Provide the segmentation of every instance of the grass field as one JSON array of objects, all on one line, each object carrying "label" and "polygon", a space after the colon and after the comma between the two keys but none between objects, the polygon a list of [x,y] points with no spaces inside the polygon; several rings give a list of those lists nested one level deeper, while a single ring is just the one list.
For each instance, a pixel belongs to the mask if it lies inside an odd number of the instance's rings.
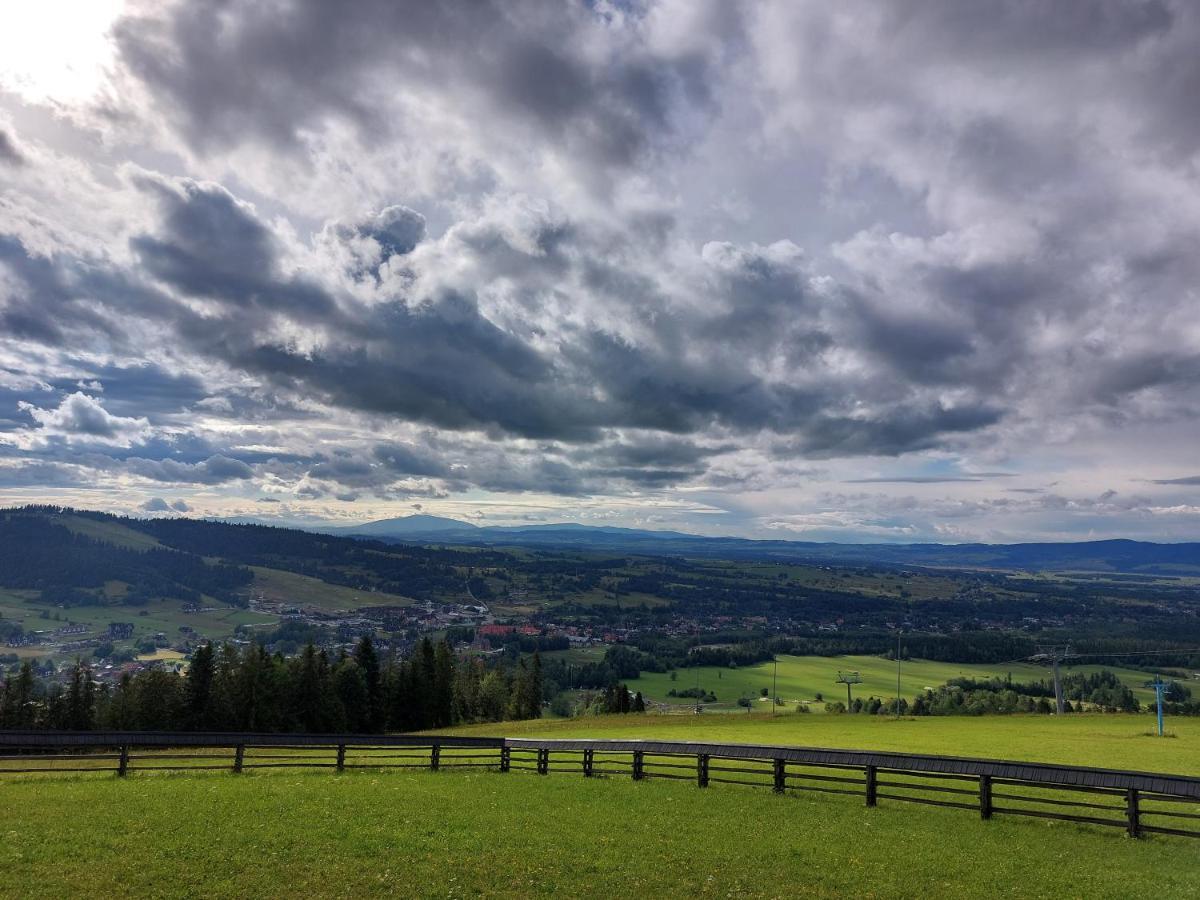
[{"label": "grass field", "polygon": [[1151,715],[1077,714],[1063,717],[1045,716],[927,717],[895,719],[862,715],[804,715],[783,711],[776,717],[760,713],[749,715],[627,715],[466,726],[453,729],[454,733],[510,736],[647,738],[898,751],[1071,764],[1192,775],[1200,775],[1200,720],[1184,718],[1168,719],[1169,738],[1151,735],[1155,723]]},{"label": "grass field", "polygon": [[414,602],[411,598],[382,592],[375,592],[330,584],[308,576],[276,569],[251,566],[254,576],[253,589],[261,593],[268,599],[303,606],[311,606],[332,612],[338,612],[366,606],[406,606]]},{"label": "grass field", "polygon": [[[0,614],[7,619],[20,623],[26,632],[44,630],[52,632],[65,624],[82,624],[91,630],[79,638],[100,638],[111,622],[128,622],[134,625],[133,639],[115,642],[121,647],[129,647],[138,639],[161,632],[171,639],[178,638],[180,626],[190,626],[199,633],[219,639],[231,638],[237,625],[274,625],[278,621],[276,616],[233,607],[209,598],[201,612],[183,613],[184,603],[178,599],[157,600],[138,607],[120,606],[81,606],[63,609],[37,599],[34,591],[25,595],[10,592],[0,595]],[[51,658],[58,662],[70,661],[80,655],[79,651],[62,653],[46,645],[18,648],[0,648],[0,652],[16,654],[23,657]],[[43,611],[59,619],[42,619]]]},{"label": "grass field", "polygon": [[[876,656],[817,657],[780,655],[778,659],[778,694],[783,700],[793,703],[814,698],[820,692],[826,701],[846,700],[845,686],[834,681],[838,671],[858,671],[864,681],[853,687],[853,696],[891,698],[896,694],[896,663]],[[938,687],[953,677],[1003,677],[1010,673],[1014,681],[1047,681],[1051,676],[1048,668],[1026,663],[1011,663],[1003,665],[948,663],[914,659],[901,661],[901,695],[910,699],[928,687]],[[741,668],[699,667],[700,687],[715,694],[721,704],[735,705],[740,696],[759,698],[762,688],[771,689],[774,664],[766,662]],[[643,673],[640,678],[627,682],[629,688],[655,701],[684,705],[690,703],[686,699],[668,697],[668,691],[696,687],[697,669],[678,669],[673,682],[669,673]],[[1150,676],[1146,672],[1109,667],[1081,666],[1064,667],[1064,672],[1096,672],[1107,667],[1133,690],[1140,701],[1147,703],[1153,699],[1153,691],[1143,686]]]},{"label": "grass field", "polygon": [[0,896],[17,898],[87,895],[112,897],[489,896],[919,897],[1196,897],[1197,846],[1182,839],[1129,840],[1119,833],[1059,823],[998,818],[986,823],[963,811],[883,804],[871,811],[845,797],[786,795],[718,785],[703,792],[690,783],[488,773],[315,773],[101,776],[1,782]]}]

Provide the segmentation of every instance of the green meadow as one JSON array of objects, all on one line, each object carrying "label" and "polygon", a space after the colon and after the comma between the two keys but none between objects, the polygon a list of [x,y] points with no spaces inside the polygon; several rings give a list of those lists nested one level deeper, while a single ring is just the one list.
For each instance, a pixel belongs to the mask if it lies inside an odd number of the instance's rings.
[{"label": "green meadow", "polygon": [[[853,697],[895,697],[897,668],[895,662],[877,656],[861,655],[833,657],[779,655],[778,660],[778,696],[787,703],[812,702],[819,693],[827,701],[846,700],[846,686],[836,682],[837,672],[859,672],[863,682],[852,687]],[[650,700],[687,706],[690,700],[668,696],[669,691],[696,687],[698,674],[700,688],[716,695],[718,704],[736,707],[738,697],[759,698],[764,688],[770,691],[775,667],[770,661],[740,668],[710,667],[679,669],[672,673],[642,673],[640,678],[626,682],[631,690],[640,691]],[[1011,676],[1017,682],[1048,680],[1052,677],[1047,667],[1024,662],[1009,663],[1005,665],[952,663],[914,659],[900,661],[900,694],[909,699],[927,688],[935,688],[957,677],[983,678]],[[1153,698],[1153,691],[1143,686],[1151,675],[1143,671],[1102,666],[1063,666],[1063,672],[1093,673],[1107,668],[1132,689],[1140,701],[1148,704]],[[823,710],[823,703],[814,703],[812,708]]]},{"label": "green meadow", "polygon": [[541,737],[650,738],[895,751],[1046,762],[1193,775],[1200,775],[1200,720],[1193,718],[1167,719],[1167,737],[1155,736],[1152,714],[1074,714],[1061,717],[1036,715],[894,718],[868,715],[805,715],[781,710],[774,718],[770,714],[622,715],[467,726],[452,729],[453,733]]},{"label": "green meadow", "polygon": [[690,783],[485,772],[276,772],[269,774],[209,774],[64,777],[0,781],[0,897],[374,897],[564,896],[579,897],[1018,897],[1197,897],[1198,842],[1167,838],[1132,841],[1116,830],[1000,817],[986,823],[968,812],[884,803],[872,810],[849,798],[763,791],[719,784],[702,791]]}]

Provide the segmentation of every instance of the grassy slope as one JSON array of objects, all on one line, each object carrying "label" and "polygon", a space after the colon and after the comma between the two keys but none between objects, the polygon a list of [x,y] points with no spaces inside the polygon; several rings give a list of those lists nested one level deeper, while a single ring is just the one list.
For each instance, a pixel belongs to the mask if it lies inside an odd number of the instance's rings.
[{"label": "grassy slope", "polygon": [[801,715],[790,711],[773,718],[768,715],[637,715],[523,722],[460,727],[456,733],[516,736],[651,738],[884,750],[1061,763],[1183,774],[1200,774],[1200,720],[1179,718],[1168,720],[1168,730],[1177,736],[1160,738],[1149,734],[1155,723],[1150,715],[1077,714],[1060,718],[1049,716],[929,717],[896,719],[861,715]]},{"label": "grassy slope", "polygon": [[251,568],[255,576],[253,589],[262,592],[267,599],[290,603],[300,606],[312,606],[332,612],[346,611],[366,606],[406,606],[414,602],[411,598],[380,592],[374,592],[326,583],[316,578],[281,570],[255,566]]},{"label": "grassy slope", "polygon": [[788,795],[718,785],[702,792],[689,783],[490,773],[377,773],[367,771],[339,776],[323,773],[106,777],[0,782],[0,803],[5,839],[0,844],[0,896],[25,898],[75,895],[149,897],[226,896],[568,896],[1141,897],[1196,897],[1195,844],[1163,837],[1135,843],[1113,832],[1065,824],[1000,818],[984,823],[968,812],[886,804],[870,811],[848,798]]},{"label": "grassy slope", "polygon": [[[896,671],[895,662],[873,656],[815,657],[779,656],[777,693],[786,701],[810,700],[820,691],[826,700],[845,700],[845,686],[834,682],[838,671],[859,671],[864,682],[853,687],[854,697],[895,697]],[[927,687],[936,687],[955,677],[1002,677],[1010,672],[1014,681],[1033,681],[1050,680],[1048,668],[1025,663],[1012,663],[1005,665],[946,663],[923,660],[903,660],[901,666],[901,692],[910,699]],[[700,687],[714,693],[722,703],[734,703],[742,695],[758,697],[762,688],[771,688],[773,665],[768,662],[737,669],[710,667],[700,667]],[[631,690],[641,690],[647,698],[682,705],[689,701],[666,696],[669,689],[684,689],[696,686],[696,669],[680,669],[673,683],[668,673],[645,673],[638,679],[627,682]],[[1113,668],[1113,672],[1146,704],[1153,699],[1153,691],[1143,687],[1149,673]],[[1112,667],[1076,666],[1063,671],[1090,673]]]},{"label": "grassy slope", "polygon": [[64,526],[72,532],[123,548],[141,551],[158,548],[163,545],[151,536],[119,523],[115,522],[95,520],[85,517],[69,515],[55,517],[51,520]]}]

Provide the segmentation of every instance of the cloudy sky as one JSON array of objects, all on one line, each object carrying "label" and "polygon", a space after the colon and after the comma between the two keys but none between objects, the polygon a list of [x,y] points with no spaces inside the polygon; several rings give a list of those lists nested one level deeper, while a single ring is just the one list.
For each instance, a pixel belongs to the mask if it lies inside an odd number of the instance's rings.
[{"label": "cloudy sky", "polygon": [[212,0],[174,3],[40,0],[0,11],[0,504],[50,501],[118,511],[351,522],[422,511],[493,524],[563,521],[824,540],[1198,539],[1200,517],[1200,6],[1185,0],[662,2]]}]

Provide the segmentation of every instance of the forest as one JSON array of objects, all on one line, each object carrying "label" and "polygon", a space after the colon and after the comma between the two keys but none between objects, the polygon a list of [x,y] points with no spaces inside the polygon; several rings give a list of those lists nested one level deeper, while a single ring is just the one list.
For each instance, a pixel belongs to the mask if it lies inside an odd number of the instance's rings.
[{"label": "forest", "polygon": [[205,644],[196,651],[185,675],[154,668],[124,674],[114,685],[96,682],[88,666],[77,662],[64,681],[39,679],[29,662],[8,675],[0,689],[0,729],[243,731],[257,732],[356,733],[405,732],[465,723],[540,718],[544,688],[540,655],[511,666],[486,666],[480,659],[456,659],[446,641],[422,640],[409,659],[381,659],[369,637],[364,636],[352,651],[333,657],[309,643],[295,658],[271,653],[258,643],[245,647]]}]

